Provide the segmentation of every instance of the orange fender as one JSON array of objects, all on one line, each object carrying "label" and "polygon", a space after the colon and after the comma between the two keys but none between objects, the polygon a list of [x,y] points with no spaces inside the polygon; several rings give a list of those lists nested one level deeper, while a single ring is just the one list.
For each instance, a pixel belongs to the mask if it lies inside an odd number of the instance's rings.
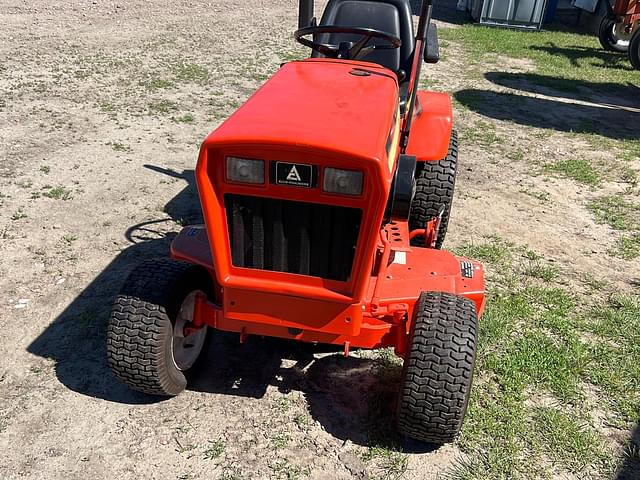
[{"label": "orange fender", "polygon": [[451,97],[445,93],[418,91],[414,116],[411,127],[406,153],[417,157],[417,161],[439,161],[447,156],[452,128],[452,121],[453,115]]}]

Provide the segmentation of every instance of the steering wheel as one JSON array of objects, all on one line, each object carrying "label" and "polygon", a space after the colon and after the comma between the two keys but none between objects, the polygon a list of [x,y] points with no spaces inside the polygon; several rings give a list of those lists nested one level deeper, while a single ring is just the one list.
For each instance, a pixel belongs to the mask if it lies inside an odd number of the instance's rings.
[{"label": "steering wheel", "polygon": [[[375,50],[380,50],[395,49],[401,47],[401,40],[396,36],[386,32],[370,28],[325,25],[307,27],[297,30],[294,34],[295,40],[302,44],[327,57],[332,58],[359,60]],[[358,35],[363,37],[356,42],[345,41],[338,44],[321,43],[304,37],[312,35],[314,39],[319,34],[345,34]],[[386,42],[385,44],[379,44],[367,45],[373,39],[380,39]]]}]

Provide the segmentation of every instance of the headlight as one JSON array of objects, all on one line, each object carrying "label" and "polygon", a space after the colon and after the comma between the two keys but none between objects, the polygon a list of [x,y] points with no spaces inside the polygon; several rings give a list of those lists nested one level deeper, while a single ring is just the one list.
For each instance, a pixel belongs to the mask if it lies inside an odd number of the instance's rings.
[{"label": "headlight", "polygon": [[226,179],[232,182],[256,184],[264,184],[264,161],[260,160],[232,157],[226,157]]},{"label": "headlight", "polygon": [[363,181],[363,173],[360,171],[344,170],[332,168],[324,168],[323,189],[325,192],[351,195],[359,195],[362,193]]}]

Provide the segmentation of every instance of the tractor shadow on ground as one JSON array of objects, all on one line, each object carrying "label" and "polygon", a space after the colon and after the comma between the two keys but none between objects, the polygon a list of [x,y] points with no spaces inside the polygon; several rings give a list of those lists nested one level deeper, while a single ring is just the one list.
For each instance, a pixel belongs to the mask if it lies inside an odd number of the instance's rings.
[{"label": "tractor shadow on ground", "polygon": [[146,166],[151,170],[187,181],[187,186],[166,204],[164,211],[170,217],[131,226],[124,234],[129,244],[111,262],[52,322],[26,349],[31,353],[54,361],[56,377],[68,388],[82,394],[115,402],[133,404],[153,403],[161,400],[131,390],[116,380],[106,365],[106,325],[113,301],[125,278],[135,266],[147,259],[155,257],[164,257],[168,255],[170,242],[175,235],[175,221],[201,223],[201,218],[194,179],[193,170],[180,173],[156,167]]},{"label": "tractor shadow on ground", "polygon": [[640,476],[640,421],[638,421],[635,428],[631,434],[629,445],[625,448],[623,461],[621,466],[615,477],[616,480],[637,480]]},{"label": "tractor shadow on ground", "polygon": [[406,452],[426,452],[435,450],[438,446],[403,440],[395,433],[394,422],[395,398],[400,385],[401,365],[378,359],[360,357],[357,351],[346,359],[336,347],[314,345],[271,338],[250,337],[240,346],[238,335],[221,332],[211,332],[213,337],[199,367],[194,373],[188,389],[213,394],[258,398],[262,398],[270,386],[275,387],[284,394],[294,391],[303,392],[311,417],[321,425],[323,429],[338,439],[365,446],[375,445],[390,448],[401,448]]},{"label": "tractor shadow on ground", "polygon": [[610,84],[571,80],[526,73],[489,72],[484,75],[488,80],[498,85],[519,91],[531,92],[534,96],[510,92],[476,89],[464,89],[453,94],[456,100],[471,110],[488,117],[528,126],[565,132],[595,134],[614,139],[637,139],[640,135],[640,93],[638,87],[631,85]]},{"label": "tractor shadow on ground", "polygon": [[[339,348],[328,346],[317,346],[279,339],[250,337],[241,346],[238,334],[213,332],[199,367],[195,368],[189,383],[189,390],[241,397],[263,398],[270,385],[285,393],[295,390],[303,393],[309,406],[310,415],[335,437],[364,445],[398,446],[402,443],[395,435],[393,425],[394,403],[401,373],[398,365],[359,357],[357,352],[348,358],[343,357]],[[74,392],[108,401],[129,404],[151,404],[164,399],[135,392],[117,381],[106,364],[106,326],[113,301],[126,277],[135,266],[150,258],[168,256],[170,242],[175,236],[176,222],[193,224],[202,223],[193,171],[177,172],[147,165],[147,169],[186,181],[186,187],[164,206],[169,218],[137,224],[127,229],[125,236],[129,244],[110,263],[27,348],[29,352],[54,361],[56,375],[60,382]],[[436,447],[429,445],[403,443],[404,451],[430,451]]]}]

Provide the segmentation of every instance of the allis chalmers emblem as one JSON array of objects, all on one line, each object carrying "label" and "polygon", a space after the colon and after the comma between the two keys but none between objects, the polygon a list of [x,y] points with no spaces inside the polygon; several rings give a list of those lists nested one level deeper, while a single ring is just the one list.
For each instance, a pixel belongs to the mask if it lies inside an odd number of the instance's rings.
[{"label": "allis chalmers emblem", "polygon": [[313,187],[315,182],[314,168],[312,165],[304,164],[297,164],[282,162],[276,162],[276,183],[279,184],[304,187]]}]

